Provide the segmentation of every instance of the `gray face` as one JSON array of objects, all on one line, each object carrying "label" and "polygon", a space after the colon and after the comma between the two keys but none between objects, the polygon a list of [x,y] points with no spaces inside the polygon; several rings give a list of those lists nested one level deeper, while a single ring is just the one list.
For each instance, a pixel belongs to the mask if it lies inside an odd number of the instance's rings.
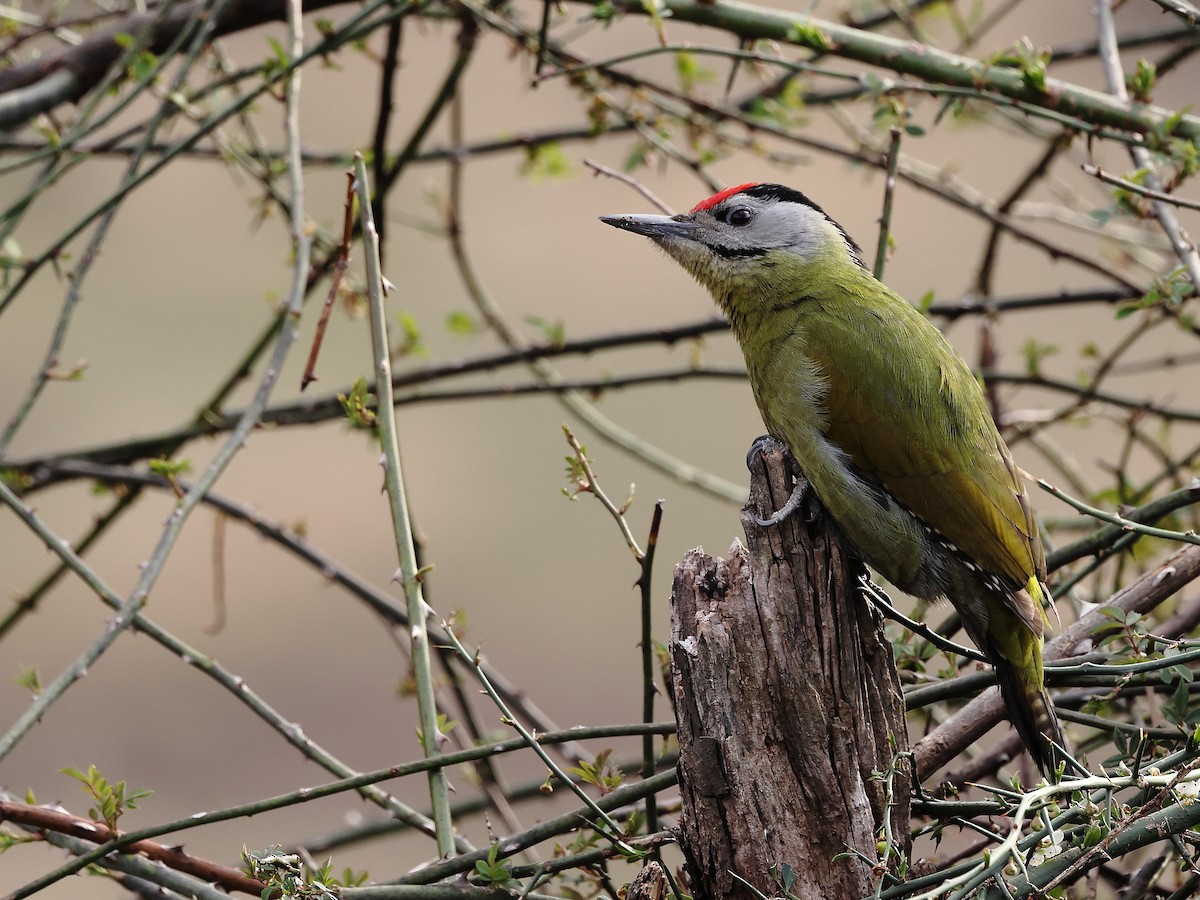
[{"label": "gray face", "polygon": [[804,263],[810,263],[831,250],[847,253],[858,263],[858,249],[841,228],[818,207],[798,192],[775,185],[755,185],[728,195],[719,194],[687,213],[672,217],[647,215],[607,216],[601,219],[608,224],[650,237],[670,255],[690,270],[743,269],[775,250],[793,254]]}]

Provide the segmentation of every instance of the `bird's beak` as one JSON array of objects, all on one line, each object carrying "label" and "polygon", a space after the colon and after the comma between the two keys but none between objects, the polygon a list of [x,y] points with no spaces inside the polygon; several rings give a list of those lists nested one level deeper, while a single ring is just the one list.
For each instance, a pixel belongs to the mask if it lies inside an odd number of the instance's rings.
[{"label": "bird's beak", "polygon": [[601,221],[614,227],[657,239],[672,237],[695,239],[699,225],[686,219],[661,215],[633,214],[635,215],[620,215],[600,216]]}]

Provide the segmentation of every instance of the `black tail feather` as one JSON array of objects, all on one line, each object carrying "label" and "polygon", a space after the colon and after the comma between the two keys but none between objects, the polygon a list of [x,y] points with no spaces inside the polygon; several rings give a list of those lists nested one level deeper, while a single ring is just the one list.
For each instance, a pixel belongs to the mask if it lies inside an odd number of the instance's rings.
[{"label": "black tail feather", "polygon": [[1048,777],[1052,776],[1063,755],[1058,748],[1066,749],[1065,739],[1051,699],[1044,686],[1029,684],[1020,670],[1000,658],[992,656],[1001,693],[1012,723],[1041,773]]}]

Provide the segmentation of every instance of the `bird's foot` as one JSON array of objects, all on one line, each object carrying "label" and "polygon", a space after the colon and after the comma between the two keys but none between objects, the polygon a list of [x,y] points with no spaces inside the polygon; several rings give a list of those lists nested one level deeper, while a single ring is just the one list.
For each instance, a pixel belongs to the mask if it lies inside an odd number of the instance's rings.
[{"label": "bird's foot", "polygon": [[[784,521],[801,508],[808,491],[808,480],[802,477],[795,477],[791,494],[785,504],[766,519],[752,513],[752,520],[760,527],[770,527]],[[756,457],[761,454],[781,451],[792,460],[793,469],[799,471],[789,448],[782,442],[770,435],[762,435],[753,441],[746,458],[747,467],[752,469]]]},{"label": "bird's foot", "polygon": [[782,451],[786,453],[790,453],[789,447],[768,433],[755,438],[746,454],[746,464],[748,469],[753,470],[754,463],[757,456],[771,452]]}]

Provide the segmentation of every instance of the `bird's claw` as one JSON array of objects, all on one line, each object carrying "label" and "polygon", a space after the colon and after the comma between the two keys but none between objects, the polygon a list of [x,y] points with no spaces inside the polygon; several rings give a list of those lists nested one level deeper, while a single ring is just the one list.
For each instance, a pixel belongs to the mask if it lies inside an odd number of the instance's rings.
[{"label": "bird's claw", "polygon": [[[753,521],[760,527],[769,527],[783,522],[798,510],[802,505],[808,490],[808,481],[802,477],[797,477],[791,494],[784,506],[765,518],[752,514]],[[783,443],[769,434],[760,436],[753,441],[748,451],[746,461],[748,468],[753,469],[755,459],[758,455],[781,450],[790,457],[792,451]]]},{"label": "bird's claw", "polygon": [[769,434],[765,434],[755,438],[746,454],[746,464],[748,469],[753,470],[755,459],[758,455],[780,450],[790,452],[785,444]]}]

